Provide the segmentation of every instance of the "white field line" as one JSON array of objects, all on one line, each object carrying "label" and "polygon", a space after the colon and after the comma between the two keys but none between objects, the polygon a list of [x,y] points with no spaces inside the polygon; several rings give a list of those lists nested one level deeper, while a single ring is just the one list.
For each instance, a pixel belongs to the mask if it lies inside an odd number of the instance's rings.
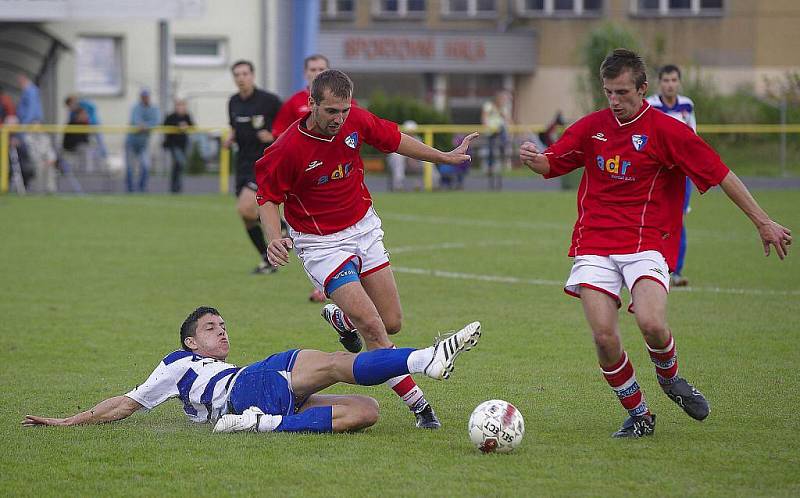
[{"label": "white field line", "polygon": [[[479,274],[419,268],[414,268],[392,265],[393,272],[403,273],[440,278],[481,281],[485,282],[545,286],[554,286],[563,287],[565,281],[560,281],[541,279]],[[688,292],[745,295],[786,296],[800,296],[800,290],[781,290],[713,287],[678,287],[671,289],[671,292]]]},{"label": "white field line", "polygon": [[[383,213],[379,216],[385,219],[422,223],[456,225],[530,229],[555,228],[563,228],[563,224],[516,222],[485,220],[475,220],[460,218],[424,216],[390,213]],[[529,285],[563,286],[564,281],[498,276],[404,267],[392,265],[394,272],[431,276],[438,278],[443,278]],[[226,211],[235,209],[233,202],[228,206],[198,202],[175,202],[165,199],[142,198],[113,196],[92,196],[68,197],[63,198],[108,204],[182,208],[187,207],[218,211]],[[670,292],[691,292],[737,295],[793,296],[800,296],[800,290],[782,290],[743,288],[705,287],[693,287],[673,287]],[[457,249],[480,246],[501,245],[518,245],[520,241],[488,241],[468,244],[452,242],[419,246],[404,246],[390,249],[390,254],[395,254],[442,249]],[[701,232],[712,237],[723,234],[718,232],[694,230],[691,232]]]},{"label": "white field line", "polygon": [[[542,221],[536,222],[497,220],[478,220],[474,219],[443,216],[430,216],[395,213],[382,211],[378,214],[382,219],[387,220],[438,225],[463,226],[474,228],[485,228],[531,230],[558,230],[568,234],[573,226],[563,223]],[[169,199],[145,198],[133,196],[92,196],[62,196],[63,199],[79,200],[112,205],[127,205],[181,209],[188,208],[218,212],[223,211],[235,210],[235,205],[233,197],[229,205],[223,205],[193,201],[189,202],[182,200],[176,202]],[[731,241],[752,240],[757,252],[760,247],[757,233],[753,231],[752,235],[743,235],[739,233],[728,231],[689,228],[689,240]],[[568,240],[565,235],[565,244]]]},{"label": "white field line", "polygon": [[488,247],[521,245],[525,242],[512,240],[505,241],[485,241],[469,243],[457,242],[450,242],[435,244],[412,246],[401,246],[388,249],[391,255],[403,253],[414,252],[435,251],[445,249],[464,249],[474,247]]}]

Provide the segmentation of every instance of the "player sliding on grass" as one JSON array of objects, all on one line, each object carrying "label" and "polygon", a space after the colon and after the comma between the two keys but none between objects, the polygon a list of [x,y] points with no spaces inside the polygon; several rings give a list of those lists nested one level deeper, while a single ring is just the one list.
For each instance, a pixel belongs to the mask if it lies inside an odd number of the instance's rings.
[{"label": "player sliding on grass", "polygon": [[637,437],[654,434],[655,421],[636,380],[633,367],[622,347],[618,322],[619,295],[623,285],[630,289],[632,301],[629,310],[634,313],[655,367],[658,381],[664,392],[694,419],[704,420],[709,412],[709,405],[703,395],[678,374],[675,341],[666,322],[667,295],[670,282],[669,268],[675,267],[681,228],[686,176],[690,178],[701,193],[718,184],[726,194],[756,225],[767,256],[772,245],[782,260],[792,240],[790,231],[770,219],[735,174],[724,165],[717,154],[686,125],[663,113],[653,110],[644,98],[647,87],[645,63],[637,54],[625,49],[616,49],[604,61],[599,71],[610,108],[590,114],[570,126],[556,143],[542,152],[529,142],[522,144],[519,158],[531,169],[547,178],[557,177],[584,166],[584,171],[578,194],[578,219],[575,225],[569,255],[576,259],[564,289],[566,293],[581,298],[585,315],[591,329],[603,375],[630,415],[614,437]]},{"label": "player sliding on grass", "polygon": [[149,410],[171,398],[179,398],[188,417],[198,423],[215,422],[214,432],[256,431],[261,432],[339,432],[359,430],[375,424],[378,418],[378,404],[373,398],[359,395],[323,395],[318,392],[337,383],[377,385],[399,375],[421,373],[438,380],[450,378],[457,355],[474,347],[481,335],[480,324],[476,322],[424,349],[382,349],[358,354],[294,349],[272,355],[262,361],[243,367],[237,367],[225,361],[229,351],[229,341],[225,323],[217,310],[209,307],[200,307],[190,314],[182,324],[180,331],[182,349],[169,354],[163,359],[145,382],[126,394],[104,400],[90,410],[65,418],[49,418],[27,415],[22,424],[26,426],[46,425],[61,426],[102,423],[124,419],[143,407]]},{"label": "player sliding on grass", "polygon": [[[268,258],[273,265],[288,264],[289,249],[294,248],[313,284],[335,302],[323,308],[323,316],[339,333],[341,343],[352,353],[362,349],[360,334],[364,338],[368,350],[394,347],[388,336],[400,331],[402,318],[400,299],[383,240],[381,221],[373,209],[370,194],[364,182],[364,166],[359,151],[364,142],[386,153],[394,152],[417,159],[438,163],[457,164],[471,160],[466,150],[477,134],[468,135],[454,151],[441,152],[399,131],[397,124],[379,118],[365,110],[351,105],[353,85],[349,77],[341,71],[327,70],[318,74],[312,81],[308,100],[309,112],[290,126],[256,163],[257,198],[260,215],[268,241]],[[409,375],[400,375],[386,382],[415,414],[417,427],[435,429],[441,425],[421,390]],[[289,226],[289,237],[281,238],[279,204],[284,204],[284,213]]]}]

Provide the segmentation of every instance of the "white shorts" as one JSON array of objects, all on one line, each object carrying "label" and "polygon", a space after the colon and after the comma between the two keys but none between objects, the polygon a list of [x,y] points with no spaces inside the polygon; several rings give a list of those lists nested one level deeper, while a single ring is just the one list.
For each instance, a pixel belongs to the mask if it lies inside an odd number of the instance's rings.
[{"label": "white shorts", "polygon": [[364,217],[353,225],[341,231],[326,235],[320,235],[297,232],[289,226],[289,234],[293,241],[295,251],[302,263],[306,273],[316,288],[324,292],[326,283],[346,264],[352,260],[357,267],[360,279],[389,265],[389,256],[383,244],[384,233],[381,227],[381,221],[371,206]]},{"label": "white shorts", "polygon": [[[569,295],[580,297],[579,290],[581,286],[603,292],[614,298],[617,302],[618,308],[621,304],[620,293],[623,285],[630,290],[641,279],[650,279],[660,283],[669,293],[670,274],[665,260],[661,253],[653,250],[630,254],[605,256],[589,255],[578,256],[574,258],[574,263],[569,277],[563,290]],[[628,311],[633,312],[632,296]]]}]

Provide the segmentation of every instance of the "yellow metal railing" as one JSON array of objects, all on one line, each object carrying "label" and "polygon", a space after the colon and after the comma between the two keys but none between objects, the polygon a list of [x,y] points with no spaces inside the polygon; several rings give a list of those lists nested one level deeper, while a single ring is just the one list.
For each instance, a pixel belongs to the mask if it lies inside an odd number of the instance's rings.
[{"label": "yellow metal railing", "polygon": [[[0,193],[8,193],[9,171],[9,157],[10,135],[15,132],[64,133],[113,133],[120,134],[135,133],[141,131],[138,127],[123,125],[63,125],[49,124],[13,125],[7,124],[0,127]],[[175,126],[156,126],[148,130],[153,133],[170,134],[193,133],[212,133],[220,135],[221,143],[219,169],[219,187],[221,193],[227,193],[229,188],[230,166],[230,150],[224,146],[230,132],[229,127],[191,127],[185,130]]]},{"label": "yellow metal railing", "polygon": [[[10,134],[16,132],[72,133],[134,133],[140,130],[136,127],[112,125],[66,125],[38,124],[36,125],[5,125],[0,128],[0,193],[8,193]],[[153,133],[171,134],[186,133],[212,133],[220,136],[221,142],[219,170],[219,189],[221,193],[227,193],[229,188],[230,172],[230,150],[224,146],[229,134],[229,127],[195,127],[185,130],[172,126],[159,126],[149,129]],[[698,128],[698,134],[800,134],[800,124],[700,124]],[[419,126],[414,130],[402,130],[420,135],[426,144],[433,146],[435,135],[441,133],[461,133],[466,134],[476,131],[484,135],[489,131],[485,126],[476,125],[428,124]],[[540,124],[510,125],[507,130],[511,134],[525,134],[543,132],[547,128]],[[423,167],[423,179],[425,191],[433,190],[433,163],[424,162]]]}]

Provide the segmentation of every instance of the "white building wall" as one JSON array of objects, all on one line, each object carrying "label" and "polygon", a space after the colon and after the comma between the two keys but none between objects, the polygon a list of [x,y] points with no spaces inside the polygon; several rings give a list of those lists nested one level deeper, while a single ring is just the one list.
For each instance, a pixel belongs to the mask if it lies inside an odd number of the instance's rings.
[{"label": "white building wall", "polygon": [[[227,43],[227,57],[223,65],[210,67],[171,66],[171,87],[174,94],[188,99],[190,111],[200,126],[222,126],[227,124],[226,108],[228,97],[236,91],[229,69],[230,63],[238,59],[248,59],[257,64],[261,56],[259,42],[259,19],[260,0],[237,0],[235,10],[226,2],[208,2],[206,15],[198,19],[183,19],[170,22],[170,37],[213,38],[225,39]],[[153,94],[153,101],[158,103],[158,20],[132,20],[128,21],[62,21],[45,23],[44,28],[68,45],[73,47],[81,35],[106,35],[120,37],[122,41],[124,94],[117,96],[87,96],[97,104],[100,117],[104,124],[127,124],[131,108],[137,100],[140,88],[147,86]],[[67,95],[76,92],[75,54],[71,52],[63,52],[58,62],[58,101],[62,102]],[[66,111],[58,113],[60,123],[65,122]]]}]

